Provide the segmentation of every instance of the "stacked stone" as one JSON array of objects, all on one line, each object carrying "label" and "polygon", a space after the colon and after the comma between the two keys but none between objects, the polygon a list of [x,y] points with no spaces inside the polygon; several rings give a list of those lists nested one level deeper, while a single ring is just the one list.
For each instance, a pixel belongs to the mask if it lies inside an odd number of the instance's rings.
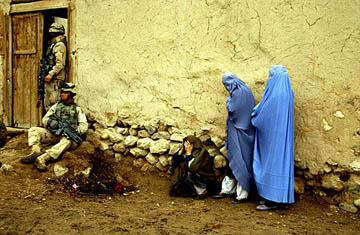
[{"label": "stacked stone", "polygon": [[[183,138],[189,135],[194,135],[194,131],[190,130],[180,130],[170,121],[162,121],[140,124],[132,123],[126,118],[117,121],[113,128],[104,128],[94,120],[90,122],[90,128],[87,134],[87,140],[91,142],[95,147],[103,151],[106,156],[113,157],[118,161],[129,156],[133,157],[133,164],[144,172],[153,169],[166,172],[170,166],[172,156],[179,150]],[[308,165],[313,163],[300,159],[297,155],[295,158],[295,193],[300,195],[307,191],[311,192],[332,204],[336,204],[343,209],[355,213],[360,207],[360,161],[357,157],[349,166],[344,166],[335,161],[329,159],[325,162],[323,167],[316,167],[321,170],[315,172],[308,169],[316,169]],[[195,134],[206,146],[210,156],[214,158],[214,164],[217,169],[222,168],[226,166],[224,141],[224,137],[214,136],[209,136],[209,128],[203,128]],[[343,199],[345,193],[348,200]]]},{"label": "stacked stone", "polygon": [[208,128],[204,128],[196,134],[190,130],[180,130],[173,124],[165,123],[162,121],[144,123],[140,125],[131,122],[126,119],[122,120],[118,120],[115,126],[110,128],[105,128],[97,123],[92,123],[88,132],[87,140],[93,143],[95,147],[103,151],[106,156],[113,157],[118,161],[125,157],[130,155],[134,158],[133,162],[134,166],[141,168],[142,172],[151,169],[156,169],[163,172],[167,171],[171,164],[172,157],[180,148],[183,138],[189,135],[197,135],[206,146],[210,156],[214,158],[214,163],[216,168],[221,168],[226,166],[224,140],[219,136],[210,137]]},{"label": "stacked stone", "polygon": [[295,193],[302,194],[306,190],[311,192],[318,197],[326,201],[330,204],[338,205],[341,209],[354,213],[357,213],[360,206],[360,160],[356,159],[348,165],[341,164],[334,160],[328,159],[322,167],[316,167],[320,170],[314,171],[308,170],[315,168],[315,167],[309,167],[309,164],[313,164],[295,157]]}]

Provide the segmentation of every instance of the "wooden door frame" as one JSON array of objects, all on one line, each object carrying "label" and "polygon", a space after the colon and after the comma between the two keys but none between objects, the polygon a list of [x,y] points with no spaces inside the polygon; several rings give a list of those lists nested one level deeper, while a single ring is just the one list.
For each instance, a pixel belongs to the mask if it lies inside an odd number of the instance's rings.
[{"label": "wooden door frame", "polygon": [[11,18],[13,14],[36,12],[55,9],[66,8],[67,10],[68,28],[67,61],[68,70],[67,75],[67,80],[71,82],[75,79],[75,54],[76,50],[75,43],[75,34],[74,36],[75,28],[74,20],[75,18],[75,7],[74,3],[70,0],[46,0],[40,1],[26,3],[10,4],[10,10],[9,14],[4,14],[4,23],[5,21],[4,31],[5,41],[4,39],[5,46],[5,50],[4,63],[5,67],[3,85],[4,83],[3,98],[4,115],[3,119],[6,126],[13,126],[14,124],[12,106],[13,108],[12,95],[13,83],[12,70],[13,72],[12,63],[12,31]]}]

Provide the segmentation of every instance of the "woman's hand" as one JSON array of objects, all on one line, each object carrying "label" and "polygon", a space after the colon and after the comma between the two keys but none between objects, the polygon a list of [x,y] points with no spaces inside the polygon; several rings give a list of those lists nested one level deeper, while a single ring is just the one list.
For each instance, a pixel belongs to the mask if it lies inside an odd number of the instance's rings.
[{"label": "woman's hand", "polygon": [[192,143],[191,145],[189,141],[185,141],[184,144],[185,150],[187,155],[191,155],[193,147]]}]

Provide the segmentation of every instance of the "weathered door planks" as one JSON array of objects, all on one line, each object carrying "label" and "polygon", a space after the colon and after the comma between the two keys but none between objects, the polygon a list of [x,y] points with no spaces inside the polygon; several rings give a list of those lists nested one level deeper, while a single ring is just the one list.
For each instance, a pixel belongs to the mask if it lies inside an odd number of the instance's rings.
[{"label": "weathered door planks", "polygon": [[27,13],[25,14],[20,14],[12,15],[11,19],[12,29],[12,72],[13,90],[12,99],[13,109],[13,125],[16,127],[22,127],[27,128],[32,126],[36,126],[40,124],[41,110],[36,107],[37,99],[37,75],[39,67],[39,62],[42,51],[43,17],[42,13]]}]

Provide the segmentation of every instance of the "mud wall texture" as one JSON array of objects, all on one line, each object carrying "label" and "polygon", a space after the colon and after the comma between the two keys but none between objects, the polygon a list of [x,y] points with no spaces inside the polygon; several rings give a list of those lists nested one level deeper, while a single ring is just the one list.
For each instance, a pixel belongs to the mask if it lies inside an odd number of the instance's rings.
[{"label": "mud wall texture", "polygon": [[232,71],[247,83],[254,93],[257,101],[261,99],[267,78],[269,67],[274,64],[284,64],[288,68],[295,96],[295,152],[297,164],[303,168],[308,168],[313,175],[322,174],[328,165],[327,160],[345,168],[360,155],[359,121],[360,117],[359,91],[360,59],[360,24],[358,20],[360,12],[360,1],[334,1],[316,0],[284,1],[280,0],[244,1],[218,0],[191,1],[167,0],[150,2],[145,0],[117,1],[76,0],[76,41],[77,75],[75,79],[79,89],[78,102],[105,125],[112,126],[119,115],[126,113],[137,124],[154,118],[176,123],[180,129],[196,130],[203,127],[210,128],[213,135],[225,136],[225,122],[226,116],[225,101],[226,93],[221,82],[223,72]]},{"label": "mud wall texture", "polygon": [[261,0],[257,1],[233,0],[158,0],[154,1],[142,0],[73,0],[75,15],[74,48],[71,52],[76,60],[74,81],[78,89],[77,101],[91,120],[95,120],[105,128],[112,128],[125,118],[129,126],[157,124],[172,126],[184,134],[205,131],[212,137],[224,140],[226,115],[225,100],[227,94],[221,82],[221,76],[228,71],[233,72],[251,88],[258,103],[262,97],[270,66],[281,63],[287,67],[295,96],[295,154],[296,174],[304,180],[299,183],[314,189],[323,189],[318,193],[330,196],[335,192],[360,193],[360,85],[358,81],[360,74],[360,0],[329,1],[325,0]]}]

